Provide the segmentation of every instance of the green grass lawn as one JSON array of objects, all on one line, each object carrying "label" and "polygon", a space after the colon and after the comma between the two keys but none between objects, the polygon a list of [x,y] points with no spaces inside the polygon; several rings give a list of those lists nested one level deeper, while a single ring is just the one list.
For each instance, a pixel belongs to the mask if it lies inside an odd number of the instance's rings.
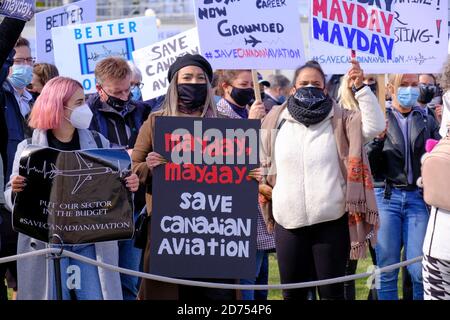
[{"label": "green grass lawn", "polygon": [[[269,259],[269,284],[280,284],[278,266],[275,254],[270,254]],[[356,293],[356,300],[367,300],[369,289],[366,284],[367,278],[357,280],[355,285]],[[372,261],[368,253],[368,258],[359,261],[357,269],[356,274],[363,273],[367,272],[370,265],[372,265]],[[269,293],[269,300],[282,300],[282,295],[281,290],[271,290]],[[401,288],[401,275],[400,273],[398,287]],[[399,289],[400,300],[402,297],[402,293]]]}]

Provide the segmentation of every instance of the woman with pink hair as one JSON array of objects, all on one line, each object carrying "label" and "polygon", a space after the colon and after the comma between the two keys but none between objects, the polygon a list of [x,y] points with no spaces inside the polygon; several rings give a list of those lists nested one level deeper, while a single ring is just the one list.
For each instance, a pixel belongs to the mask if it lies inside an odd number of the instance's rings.
[{"label": "woman with pink hair", "polygon": [[[92,112],[85,103],[85,97],[82,85],[75,80],[63,77],[56,77],[48,82],[43,89],[32,110],[29,123],[31,127],[35,129],[30,143],[34,145],[46,146],[65,151],[69,151],[98,148],[99,144],[94,136],[93,132],[87,129],[92,119]],[[120,275],[97,267],[66,258],[62,258],[63,298],[70,299],[73,293],[78,300],[122,299]],[[34,300],[53,299],[56,293],[52,266],[46,256],[41,256],[23,259],[18,261],[18,299]],[[117,265],[118,261],[118,251],[117,240],[95,244],[83,245],[65,246],[65,249],[90,258],[110,264]],[[11,193],[23,192],[26,182],[25,178],[19,175],[19,165],[22,152],[30,141],[23,141],[18,146],[14,162],[12,174],[5,193],[9,207],[13,207]],[[29,252],[46,248],[47,244],[20,233],[19,232],[18,249],[18,254]],[[78,267],[80,277],[79,284],[71,292],[67,286],[71,283],[67,278],[71,273],[67,268],[74,265]],[[137,175],[133,174],[125,179],[128,189],[133,192],[137,190],[139,182]],[[98,133],[103,148],[109,148],[109,141]]]}]

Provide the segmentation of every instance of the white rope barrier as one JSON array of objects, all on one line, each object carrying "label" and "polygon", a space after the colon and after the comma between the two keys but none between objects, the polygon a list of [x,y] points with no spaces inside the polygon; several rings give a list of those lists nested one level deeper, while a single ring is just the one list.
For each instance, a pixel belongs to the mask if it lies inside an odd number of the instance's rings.
[{"label": "white rope barrier", "polygon": [[27,258],[44,255],[51,254],[64,257],[68,257],[111,271],[151,280],[175,284],[201,287],[223,289],[258,290],[279,290],[294,289],[314,287],[339,283],[365,278],[372,276],[377,276],[382,273],[391,271],[421,261],[423,257],[422,256],[381,268],[375,268],[373,272],[369,272],[323,280],[297,283],[270,285],[250,285],[228,284],[196,281],[173,278],[145,273],[118,267],[101,262],[76,254],[72,252],[53,248],[50,248],[4,258],[0,258],[0,264]]}]

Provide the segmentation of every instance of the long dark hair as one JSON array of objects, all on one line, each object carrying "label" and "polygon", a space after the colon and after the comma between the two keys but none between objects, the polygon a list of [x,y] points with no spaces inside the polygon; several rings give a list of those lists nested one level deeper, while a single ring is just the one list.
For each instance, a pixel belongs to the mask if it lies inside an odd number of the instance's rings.
[{"label": "long dark hair", "polygon": [[324,87],[326,84],[326,79],[325,74],[322,69],[320,65],[317,61],[311,60],[310,60],[303,65],[296,69],[292,83],[294,87],[296,83],[296,81],[299,75],[303,70],[308,68],[313,69],[320,73],[323,79]]}]

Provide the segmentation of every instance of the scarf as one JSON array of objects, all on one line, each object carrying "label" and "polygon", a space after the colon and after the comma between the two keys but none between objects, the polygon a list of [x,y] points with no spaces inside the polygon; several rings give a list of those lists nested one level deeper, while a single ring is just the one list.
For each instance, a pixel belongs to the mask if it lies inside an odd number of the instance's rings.
[{"label": "scarf", "polygon": [[289,112],[293,118],[307,127],[311,125],[319,123],[325,119],[329,114],[333,105],[332,99],[324,94],[322,90],[312,87],[305,87],[298,90],[296,94],[288,99],[287,106]]},{"label": "scarf", "polygon": [[372,176],[368,157],[364,145],[364,139],[362,133],[361,114],[358,113],[353,116],[350,115],[349,120],[343,126],[345,137],[340,137],[341,150],[345,150],[348,144],[348,160],[346,164],[347,181],[346,202],[345,209],[348,214],[349,231],[351,244],[350,259],[355,260],[365,257],[369,242],[374,246],[376,242],[377,233],[379,225],[379,215],[374,193]]},{"label": "scarf", "polygon": [[[361,113],[357,112],[346,111],[335,105],[332,121],[334,133],[337,144],[340,161],[339,162],[340,167],[347,184],[346,192],[345,209],[348,214],[348,223],[351,246],[350,251],[350,260],[365,258],[369,243],[375,246],[379,224],[378,210],[375,198],[369,162],[364,146],[364,139],[362,133]],[[278,131],[273,129],[277,128],[278,120],[284,108],[282,106],[267,115],[262,124],[262,130],[264,134],[262,138],[262,166],[266,168],[268,174],[265,179],[268,186],[273,187],[276,183],[276,166],[274,162],[274,145],[276,138],[272,136]],[[265,221],[273,221],[273,217],[270,204],[262,205]]]},{"label": "scarf", "polygon": [[230,106],[236,114],[238,114],[241,118],[246,119],[248,119],[249,113],[247,109],[248,108],[243,108],[236,105],[228,101],[227,101]]}]

